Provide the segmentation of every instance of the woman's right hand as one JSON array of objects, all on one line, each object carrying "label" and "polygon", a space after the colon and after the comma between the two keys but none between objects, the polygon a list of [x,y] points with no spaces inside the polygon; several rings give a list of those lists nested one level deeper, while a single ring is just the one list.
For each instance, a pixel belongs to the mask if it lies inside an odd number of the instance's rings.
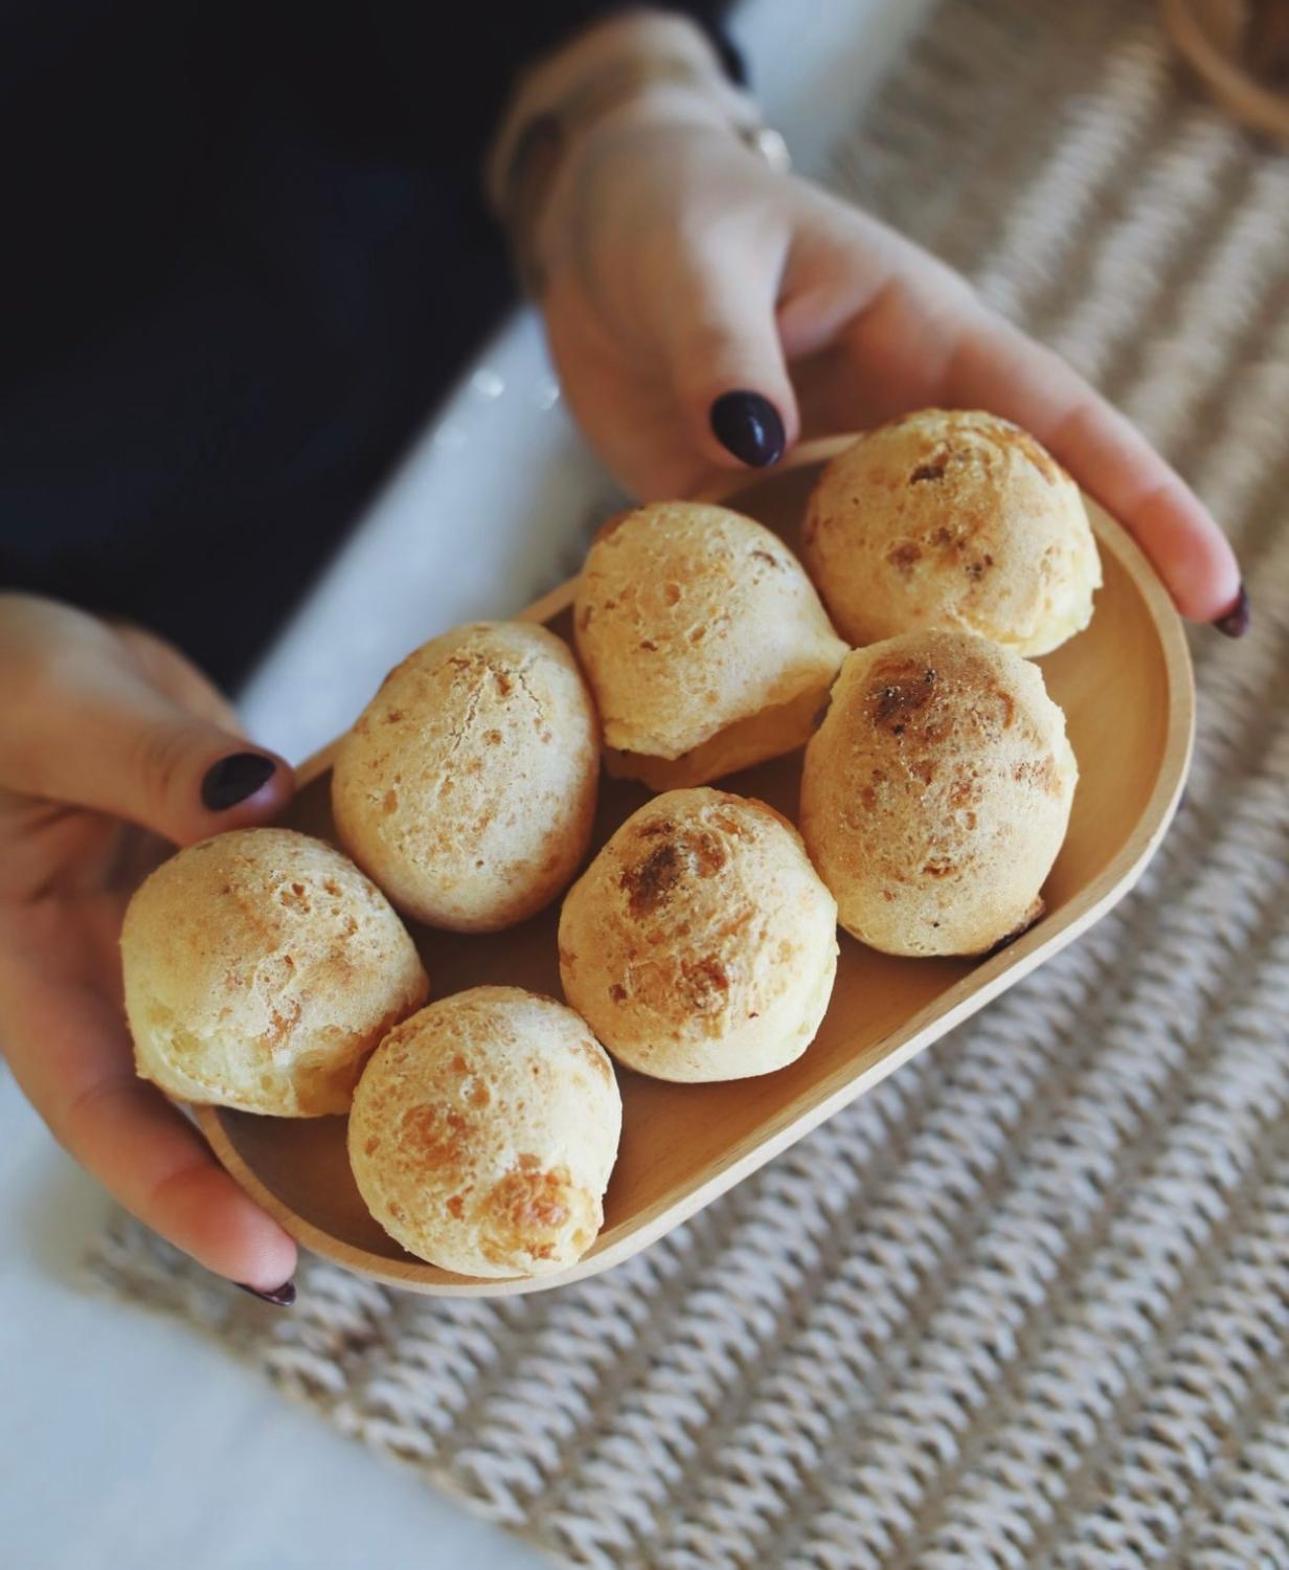
[{"label": "woman's right hand", "polygon": [[198,1132],[154,1087],[137,1078],[123,1011],[118,935],[133,885],[167,848],[268,819],[292,796],[291,768],[280,759],[247,746],[232,710],[216,689],[168,644],[137,629],[110,625],[64,605],[31,596],[0,593],[0,1048],[25,1094],[61,1144],[139,1219],[212,1270],[278,1301],[290,1301],[296,1246],[215,1161]]}]

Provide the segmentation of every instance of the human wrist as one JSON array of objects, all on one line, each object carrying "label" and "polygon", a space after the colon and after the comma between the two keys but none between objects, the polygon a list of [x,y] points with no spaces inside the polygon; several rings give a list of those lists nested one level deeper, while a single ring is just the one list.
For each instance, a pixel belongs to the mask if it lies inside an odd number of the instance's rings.
[{"label": "human wrist", "polygon": [[667,139],[666,157],[684,158],[680,145],[688,134],[727,139],[781,171],[791,163],[781,137],[766,127],[751,97],[731,81],[713,44],[698,28],[681,18],[654,12],[635,12],[602,24],[571,42],[560,54],[536,65],[521,85],[504,119],[488,167],[493,209],[506,230],[519,277],[529,293],[540,294],[544,285],[543,238],[549,236],[551,211],[563,207],[558,193],[576,183],[576,171],[592,159],[602,168],[606,158],[638,157],[646,142]]},{"label": "human wrist", "polygon": [[697,25],[681,15],[644,8],[614,14],[581,31],[558,50],[534,62],[521,76],[501,117],[485,162],[485,188],[491,209],[505,221],[512,197],[517,155],[522,159],[524,135],[547,114],[569,119],[594,119],[597,97],[610,99],[612,108],[635,98],[660,113],[672,108],[694,117],[747,113],[750,102],[735,84],[714,44]]}]

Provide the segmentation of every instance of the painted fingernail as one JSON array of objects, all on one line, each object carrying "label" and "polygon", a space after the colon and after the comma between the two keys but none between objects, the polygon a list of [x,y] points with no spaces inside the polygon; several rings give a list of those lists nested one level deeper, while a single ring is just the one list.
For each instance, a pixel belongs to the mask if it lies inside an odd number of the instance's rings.
[{"label": "painted fingernail", "polygon": [[785,445],[785,433],[782,419],[772,403],[760,394],[750,391],[740,390],[727,393],[715,400],[710,411],[711,427],[718,441],[742,462],[757,468],[772,465],[782,457]]},{"label": "painted fingernail", "polygon": [[1230,609],[1220,617],[1215,619],[1212,624],[1218,631],[1230,638],[1242,638],[1250,628],[1251,616],[1249,597],[1246,587],[1242,583],[1235,601]]},{"label": "painted fingernail", "polygon": [[210,811],[221,811],[229,809],[250,797],[266,783],[276,769],[275,761],[259,753],[244,752],[226,756],[211,766],[204,776],[201,787],[201,798],[204,806]]},{"label": "painted fingernail", "polygon": [[233,1283],[241,1290],[269,1304],[280,1307],[289,1307],[296,1301],[296,1288],[293,1279],[288,1279],[284,1284],[272,1290],[261,1290],[243,1283]]}]

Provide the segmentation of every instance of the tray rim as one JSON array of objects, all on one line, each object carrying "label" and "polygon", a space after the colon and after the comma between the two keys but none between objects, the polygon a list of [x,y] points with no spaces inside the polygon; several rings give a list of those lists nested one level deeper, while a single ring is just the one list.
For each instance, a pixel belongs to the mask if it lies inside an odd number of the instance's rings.
[{"label": "tray rim", "polygon": [[[1192,665],[1181,618],[1145,554],[1130,533],[1090,497],[1084,496],[1099,548],[1111,550],[1140,593],[1160,644],[1168,686],[1168,707],[1160,769],[1138,823],[1112,861],[1058,912],[971,971],[879,1043],[880,1054],[863,1066],[844,1065],[782,1107],[771,1120],[771,1133],[746,1137],[680,1195],[656,1202],[630,1224],[602,1232],[591,1252],[567,1269],[537,1276],[493,1280],[455,1275],[418,1259],[392,1260],[342,1241],[299,1214],[268,1188],[238,1150],[223,1121],[227,1108],[201,1104],[191,1109],[218,1160],[242,1187],[303,1247],[360,1275],[421,1294],[450,1297],[500,1297],[542,1291],[592,1277],[633,1257],[796,1142],[1076,939],[1133,889],[1163,838],[1179,804],[1193,750],[1196,710]],[[719,501],[775,475],[828,460],[855,439],[851,434],[803,441],[771,474],[743,471],[722,475],[697,491],[696,500]],[[578,580],[573,577],[519,612],[516,620],[547,622],[571,605]],[[297,783],[305,786],[331,766],[340,737],[296,768]]]}]

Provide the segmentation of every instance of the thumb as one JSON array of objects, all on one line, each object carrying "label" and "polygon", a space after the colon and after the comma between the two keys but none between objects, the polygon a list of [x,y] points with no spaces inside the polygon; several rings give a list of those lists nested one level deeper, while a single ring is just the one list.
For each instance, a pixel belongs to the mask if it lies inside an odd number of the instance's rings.
[{"label": "thumb", "polygon": [[675,392],[694,446],[706,463],[726,468],[739,464],[758,469],[776,463],[799,436],[799,415],[776,323],[777,270],[748,251],[732,262],[710,258],[688,271],[669,300],[670,309],[664,321],[664,338]]},{"label": "thumb", "polygon": [[[205,716],[219,709],[215,690],[189,666],[182,685],[173,679],[181,658],[169,650],[170,680],[156,680],[125,637],[91,617],[62,606],[28,597],[0,596],[0,682],[13,697],[0,717],[0,786],[21,794],[100,811],[140,825],[180,845],[272,816],[290,798],[294,787],[291,769],[280,757],[249,745],[236,730]],[[182,687],[188,702],[173,696]]]}]

